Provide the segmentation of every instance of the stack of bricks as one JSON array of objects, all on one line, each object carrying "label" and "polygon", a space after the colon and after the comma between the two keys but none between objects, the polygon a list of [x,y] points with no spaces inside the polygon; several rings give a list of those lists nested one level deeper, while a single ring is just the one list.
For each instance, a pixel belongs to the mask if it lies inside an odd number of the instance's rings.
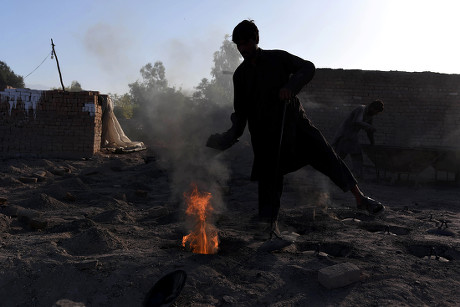
[{"label": "stack of bricks", "polygon": [[23,89],[7,89],[0,93],[0,157],[36,157],[59,158],[73,158],[90,157],[100,150],[102,130],[102,108],[98,92],[85,91],[77,92],[65,92],[60,90],[42,91]]},{"label": "stack of bricks", "polygon": [[[382,100],[385,105],[385,111],[374,118],[374,125],[377,129],[375,136],[376,144],[407,147],[439,147],[460,148],[460,75],[453,75],[428,72],[415,73],[392,71],[388,72],[380,71],[346,70],[338,69],[318,69],[314,78],[299,95],[309,117],[313,122],[323,133],[329,141],[333,140],[335,134],[342,122],[350,113],[353,109],[360,105],[369,103],[376,99]],[[365,133],[360,133],[361,143],[369,143]]]}]

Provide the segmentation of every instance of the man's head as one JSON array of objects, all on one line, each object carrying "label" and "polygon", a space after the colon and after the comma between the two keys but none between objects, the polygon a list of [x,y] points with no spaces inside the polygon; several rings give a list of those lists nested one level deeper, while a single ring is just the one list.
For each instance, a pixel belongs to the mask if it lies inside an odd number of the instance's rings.
[{"label": "man's head", "polygon": [[382,101],[380,100],[376,100],[372,102],[371,102],[368,107],[368,114],[371,116],[373,116],[381,112],[383,112],[384,108],[384,105]]},{"label": "man's head", "polygon": [[258,49],[259,37],[259,33],[258,29],[253,20],[244,20],[238,24],[234,29],[232,35],[232,41],[236,44],[239,51],[244,59],[250,59],[255,58],[257,47]]}]

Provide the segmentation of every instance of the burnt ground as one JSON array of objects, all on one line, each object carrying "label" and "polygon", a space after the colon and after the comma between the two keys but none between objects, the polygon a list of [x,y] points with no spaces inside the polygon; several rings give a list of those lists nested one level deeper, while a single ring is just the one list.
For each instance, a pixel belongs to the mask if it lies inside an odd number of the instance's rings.
[{"label": "burnt ground", "polygon": [[[332,185],[327,178],[308,167],[286,177],[280,220],[281,230],[295,231],[300,235],[296,243],[280,250],[269,252],[259,250],[263,242],[254,238],[256,231],[252,219],[257,211],[257,185],[248,180],[252,156],[248,145],[241,143],[220,156],[231,171],[230,180],[222,185],[224,209],[220,208],[215,217],[220,239],[219,252],[214,255],[193,254],[181,245],[182,236],[187,234],[183,201],[173,196],[171,172],[153,150],[123,155],[105,154],[82,160],[14,159],[3,160],[0,169],[0,195],[4,201],[0,208],[0,294],[2,306],[50,306],[64,299],[87,306],[140,306],[146,293],[162,275],[178,269],[186,271],[188,275],[185,287],[173,306],[424,306],[458,306],[460,302],[460,250],[459,239],[460,189],[453,181],[437,180],[430,173],[416,181],[402,177],[398,180],[393,177],[377,181],[372,169],[367,169],[366,180],[359,184],[363,191],[387,204],[386,214],[376,217],[355,210],[353,197]],[[318,282],[318,270],[344,261],[356,264],[362,271],[361,280],[345,287],[328,290]],[[32,176],[38,182],[28,182]]]}]

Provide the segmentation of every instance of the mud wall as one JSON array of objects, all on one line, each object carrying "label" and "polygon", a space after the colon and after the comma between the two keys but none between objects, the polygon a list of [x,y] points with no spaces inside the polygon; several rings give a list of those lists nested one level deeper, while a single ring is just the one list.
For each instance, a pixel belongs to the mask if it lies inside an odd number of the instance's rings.
[{"label": "mud wall", "polygon": [[[385,111],[374,118],[374,124],[377,129],[375,136],[376,144],[412,147],[460,147],[460,75],[452,75],[427,72],[415,73],[393,71],[387,72],[375,71],[329,69],[318,69],[314,79],[301,92],[300,97],[309,117],[317,127],[321,130],[328,140],[332,140],[340,124],[355,107],[361,104],[367,104],[376,99],[382,100],[385,105]],[[368,143],[365,132],[361,133],[362,142]]]},{"label": "mud wall", "polygon": [[26,157],[71,158],[89,157],[100,150],[102,127],[102,109],[99,99],[99,93],[86,91],[78,92],[64,92],[60,90],[44,91],[25,89],[5,89],[0,95],[0,157]]}]

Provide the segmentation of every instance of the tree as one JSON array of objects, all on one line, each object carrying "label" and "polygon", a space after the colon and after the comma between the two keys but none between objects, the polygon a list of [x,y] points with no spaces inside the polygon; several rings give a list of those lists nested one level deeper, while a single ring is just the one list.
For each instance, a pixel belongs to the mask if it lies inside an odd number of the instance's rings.
[{"label": "tree", "polygon": [[71,86],[68,88],[66,88],[66,91],[73,92],[81,91],[83,90],[80,83],[79,82],[75,80],[76,81],[72,81]]},{"label": "tree", "polygon": [[184,94],[174,88],[169,87],[166,78],[166,71],[162,62],[158,61],[153,65],[150,63],[147,64],[140,69],[142,80],[137,80],[136,82],[129,84],[130,92],[130,96],[132,100],[133,108],[133,118],[138,119],[144,122],[160,115],[163,115],[169,118],[174,113],[176,108],[183,108],[189,100]]},{"label": "tree", "polygon": [[227,105],[232,103],[233,95],[233,88],[232,75],[241,62],[241,57],[234,43],[229,40],[229,35],[226,35],[224,40],[219,50],[214,53],[214,66],[211,71],[212,80],[202,79],[200,84],[195,88],[196,90],[193,95],[194,100],[197,102],[205,102],[205,101],[223,105]]},{"label": "tree", "polygon": [[142,77],[142,81],[137,81],[133,83],[129,84],[131,94],[133,95],[133,98],[142,99],[145,95],[156,94],[160,93],[166,90],[168,86],[168,83],[165,76],[165,67],[161,61],[158,61],[153,64],[149,63],[142,67],[140,71]]},{"label": "tree", "polygon": [[114,112],[117,118],[124,117],[122,118],[131,119],[133,116],[134,104],[133,104],[131,96],[126,93],[122,95],[113,94],[109,94],[114,104]]},{"label": "tree", "polygon": [[199,85],[195,87],[195,91],[192,95],[193,100],[197,103],[202,104],[200,103],[204,103],[211,97],[210,88],[211,90],[211,85],[208,79],[207,78],[203,78],[199,84]]},{"label": "tree", "polygon": [[0,90],[4,89],[7,85],[11,86],[15,88],[24,88],[25,86],[24,80],[22,76],[18,75],[15,74],[5,62],[1,61],[0,62]]},{"label": "tree", "polygon": [[[144,109],[151,105],[158,95],[166,90],[168,83],[165,76],[165,69],[163,63],[158,61],[153,65],[150,63],[147,64],[140,69],[142,79],[141,81],[137,80],[137,81],[128,85],[130,89],[130,94],[132,98],[133,102],[136,106],[136,108]],[[136,113],[136,110],[133,112]]]},{"label": "tree", "polygon": [[169,86],[166,77],[166,70],[162,63],[158,61],[153,65],[149,63],[142,67],[140,71],[142,79],[130,84],[129,83],[131,102],[133,106],[132,123],[136,125],[135,130],[140,138],[147,143],[150,141],[156,144],[169,144],[190,139],[189,135],[194,132],[192,127],[197,126],[191,123],[193,118],[193,122],[197,122],[196,117],[193,117],[195,113],[191,99],[185,96],[181,91]]},{"label": "tree", "polygon": [[[80,83],[78,81],[74,80],[75,81],[72,81],[71,85],[65,87],[65,91],[72,92],[74,92],[83,91],[83,90]],[[52,87],[51,90],[61,90],[61,88]]]},{"label": "tree", "polygon": [[134,106],[133,113],[133,118],[138,118],[140,119],[148,117],[154,112],[158,112],[160,108],[164,108],[164,104],[168,104],[170,108],[178,107],[178,105],[182,105],[187,99],[183,93],[173,87],[169,87],[166,77],[166,71],[162,61],[157,61],[153,66],[150,62],[140,69],[142,80],[137,80],[136,82],[129,84],[131,98]]}]

